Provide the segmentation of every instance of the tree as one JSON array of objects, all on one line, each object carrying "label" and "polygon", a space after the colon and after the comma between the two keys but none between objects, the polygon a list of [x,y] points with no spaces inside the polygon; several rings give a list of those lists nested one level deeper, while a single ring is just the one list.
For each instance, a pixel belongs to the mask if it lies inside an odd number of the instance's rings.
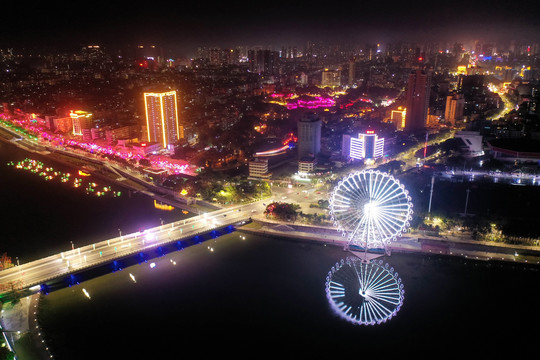
[{"label": "tree", "polygon": [[298,204],[284,203],[274,202],[269,204],[268,204],[264,213],[268,217],[272,217],[279,220],[295,221],[298,215],[296,211],[301,208]]},{"label": "tree", "polygon": [[457,153],[459,153],[463,144],[463,141],[459,138],[451,138],[439,144],[439,147],[441,151],[444,155],[449,155]]},{"label": "tree", "polygon": [[7,256],[7,253],[3,253],[0,257],[0,270],[6,269],[14,266],[14,265],[11,260],[11,257]]},{"label": "tree", "polygon": [[15,353],[11,352],[8,348],[4,346],[0,346],[0,360],[11,360],[15,359]]}]

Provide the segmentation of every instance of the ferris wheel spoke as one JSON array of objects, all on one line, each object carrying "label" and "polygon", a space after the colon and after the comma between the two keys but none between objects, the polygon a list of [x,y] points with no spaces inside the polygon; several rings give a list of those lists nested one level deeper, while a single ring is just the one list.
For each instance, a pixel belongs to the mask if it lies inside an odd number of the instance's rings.
[{"label": "ferris wheel spoke", "polygon": [[[373,312],[377,314],[377,319],[383,319],[392,312],[392,311],[376,300],[372,300],[370,303],[373,309]],[[381,320],[376,321],[380,323]]]},{"label": "ferris wheel spoke", "polygon": [[368,220],[366,215],[364,214],[361,218],[357,225],[352,232],[351,236],[356,236],[356,233],[360,230],[367,224],[367,220]]},{"label": "ferris wheel spoke", "polygon": [[401,188],[397,187],[390,187],[392,188],[387,188],[384,193],[382,193],[378,200],[382,203],[388,203],[392,201],[394,199],[398,197],[404,197],[404,195]]},{"label": "ferris wheel spoke", "polygon": [[388,265],[382,266],[382,261],[366,263],[356,257],[348,257],[346,261],[336,264],[328,274],[326,285],[327,298],[335,311],[345,319],[359,325],[370,325],[381,324],[394,316],[401,307],[403,300],[403,294],[401,280],[393,273],[393,269],[388,269]]},{"label": "ferris wheel spoke", "polygon": [[390,182],[390,178],[386,178],[386,179],[384,183],[381,181],[376,182],[376,188],[373,194],[373,198],[375,199],[379,199],[380,197],[381,192],[382,192],[386,189],[389,182]]},{"label": "ferris wheel spoke", "polygon": [[335,224],[343,234],[348,236],[348,242],[356,244],[366,244],[366,246],[379,246],[395,239],[409,225],[408,221],[412,213],[412,206],[408,193],[400,182],[390,175],[376,171],[369,170],[350,174],[339,182],[331,197],[330,206],[330,213]]},{"label": "ferris wheel spoke", "polygon": [[380,221],[385,224],[394,226],[400,228],[404,225],[406,221],[404,221],[400,220],[401,216],[401,214],[389,213],[391,214],[383,214],[387,216],[382,216],[380,217]]},{"label": "ferris wheel spoke", "polygon": [[[396,179],[388,174],[369,170],[350,174],[338,183],[330,198],[330,214],[335,225],[347,238],[348,244],[358,244],[370,248],[384,246],[402,233],[408,227],[412,212],[411,198],[403,185]],[[343,261],[334,267],[327,278],[327,296],[334,308],[341,316],[354,323],[368,325],[379,324],[394,316],[401,307],[403,300],[403,285],[392,268],[388,270],[388,265],[381,266],[382,262],[366,262],[356,257],[352,259],[347,258],[347,266],[343,268]]]},{"label": "ferris wheel spoke", "polygon": [[374,294],[376,294],[379,296],[383,296],[386,294],[390,294],[397,290],[397,286],[395,286],[395,279],[387,279],[385,285],[381,285],[376,287],[372,287]]}]

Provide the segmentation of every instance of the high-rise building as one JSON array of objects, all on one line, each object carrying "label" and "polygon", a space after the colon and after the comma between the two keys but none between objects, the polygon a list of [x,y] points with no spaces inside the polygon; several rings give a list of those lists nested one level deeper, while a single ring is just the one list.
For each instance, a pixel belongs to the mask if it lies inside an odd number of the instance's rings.
[{"label": "high-rise building", "polygon": [[298,131],[298,140],[297,144],[298,150],[298,158],[301,159],[305,157],[316,156],[320,152],[321,136],[321,128],[322,124],[320,119],[315,113],[310,113],[299,119],[297,123]]},{"label": "high-rise building", "polygon": [[463,119],[464,111],[465,100],[463,94],[456,94],[448,95],[447,98],[445,112],[445,119],[451,122],[452,126],[455,126],[456,121]]},{"label": "high-rise building", "polygon": [[72,120],[72,129],[73,135],[78,135],[83,136],[83,129],[90,129],[92,126],[92,114],[87,112],[77,110],[79,111],[71,111],[69,115]]},{"label": "high-rise building", "polygon": [[341,71],[339,70],[332,70],[326,69],[322,72],[321,85],[325,87],[327,86],[330,87],[336,87],[341,85]]},{"label": "high-rise building", "polygon": [[405,131],[412,132],[422,130],[425,126],[428,113],[429,99],[431,80],[430,74],[422,70],[419,69],[409,75],[407,90],[406,96],[407,95]]},{"label": "high-rise building", "polygon": [[366,133],[360,133],[357,138],[344,135],[343,140],[343,147],[348,147],[348,151],[347,156],[353,159],[375,159],[384,156],[384,138],[380,138],[375,134],[374,130],[367,130]]},{"label": "high-rise building", "polygon": [[184,138],[183,127],[180,125],[178,117],[177,97],[176,90],[164,92],[152,92],[144,93],[148,142],[159,142],[165,149],[169,149],[180,139]]},{"label": "high-rise building", "polygon": [[348,86],[352,86],[354,84],[355,78],[356,67],[355,64],[356,60],[354,57],[349,60],[348,77]]},{"label": "high-rise building", "polygon": [[277,74],[278,70],[279,52],[270,50],[249,50],[248,53],[249,71],[255,73],[269,75],[273,75]]}]

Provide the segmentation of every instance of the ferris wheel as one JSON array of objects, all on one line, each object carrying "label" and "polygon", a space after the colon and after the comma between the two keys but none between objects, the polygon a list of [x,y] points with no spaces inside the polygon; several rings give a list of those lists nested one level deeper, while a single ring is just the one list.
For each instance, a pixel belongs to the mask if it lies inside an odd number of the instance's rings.
[{"label": "ferris wheel", "polygon": [[326,295],[333,310],[341,317],[357,325],[374,325],[383,323],[395,316],[402,306],[405,292],[401,279],[393,269],[381,261],[364,262],[356,257],[347,257],[347,259],[335,264],[329,272],[326,279]]},{"label": "ferris wheel", "polygon": [[366,249],[384,247],[390,242],[401,236],[408,226],[412,216],[412,207],[411,198],[403,185],[391,175],[377,171],[368,170],[352,173],[340,181],[332,193],[329,200],[331,214],[334,224],[343,235],[348,237],[348,245],[366,246]]}]

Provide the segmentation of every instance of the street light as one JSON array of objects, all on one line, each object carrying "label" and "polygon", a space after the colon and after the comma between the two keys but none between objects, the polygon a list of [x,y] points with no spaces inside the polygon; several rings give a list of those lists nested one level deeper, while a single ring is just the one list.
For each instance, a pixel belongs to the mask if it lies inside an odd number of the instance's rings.
[{"label": "street light", "polygon": [[428,214],[432,213],[431,212],[431,207],[433,191],[434,179],[434,175],[432,175],[431,183],[430,196],[429,201]]},{"label": "street light", "polygon": [[465,205],[464,216],[465,218],[467,215],[467,211],[468,201],[470,189],[469,188],[465,191],[467,192]]}]

